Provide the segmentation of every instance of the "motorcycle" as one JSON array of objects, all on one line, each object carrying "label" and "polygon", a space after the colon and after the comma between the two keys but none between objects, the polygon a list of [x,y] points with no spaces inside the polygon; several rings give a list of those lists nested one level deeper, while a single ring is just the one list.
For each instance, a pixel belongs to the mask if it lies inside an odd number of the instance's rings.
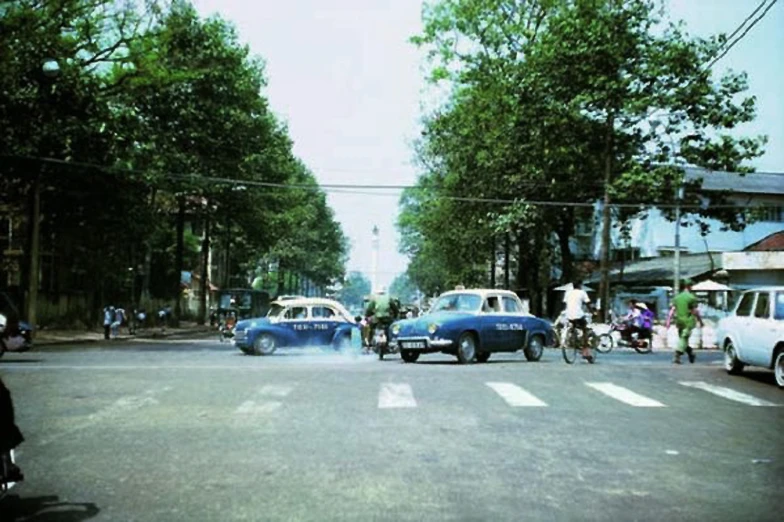
[{"label": "motorcycle", "polygon": [[231,313],[222,319],[219,325],[219,339],[221,343],[227,341],[231,341],[234,337],[234,331],[236,324],[236,317]]},{"label": "motorcycle", "polygon": [[382,325],[376,325],[373,330],[373,334],[371,342],[371,348],[378,356],[379,360],[383,360],[384,354],[395,354],[399,352],[399,348],[396,344],[392,345],[389,343],[388,326]]},{"label": "motorcycle", "polygon": [[30,350],[32,346],[32,329],[28,324],[21,321],[14,325],[9,324],[8,317],[0,312],[0,358],[6,352],[24,352]]},{"label": "motorcycle", "polygon": [[609,353],[616,345],[624,347],[630,347],[639,353],[644,354],[650,353],[652,349],[652,330],[633,328],[626,323],[614,321],[610,326],[610,331],[603,333],[599,336],[597,350],[601,353]]}]

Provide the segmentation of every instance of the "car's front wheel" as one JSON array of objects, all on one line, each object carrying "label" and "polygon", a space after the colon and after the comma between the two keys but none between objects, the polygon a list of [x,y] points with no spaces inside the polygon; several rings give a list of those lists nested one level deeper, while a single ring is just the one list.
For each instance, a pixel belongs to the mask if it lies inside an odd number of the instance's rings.
[{"label": "car's front wheel", "polygon": [[254,349],[254,353],[257,355],[271,355],[275,351],[277,347],[275,338],[270,334],[266,333],[261,333],[255,340],[253,345]]},{"label": "car's front wheel", "polygon": [[539,361],[542,356],[544,349],[544,338],[540,335],[534,335],[529,342],[527,347],[524,350],[525,359],[532,362]]},{"label": "car's front wheel", "polygon": [[774,363],[774,371],[776,382],[779,388],[784,389],[784,349],[780,348],[775,358]]},{"label": "car's front wheel", "polygon": [[414,363],[417,361],[420,354],[419,352],[410,350],[402,350],[401,355],[402,360],[406,363]]},{"label": "car's front wheel", "polygon": [[724,366],[726,371],[730,374],[739,374],[743,369],[744,365],[737,357],[736,350],[732,341],[727,341],[724,354]]},{"label": "car's front wheel", "polygon": [[462,334],[459,340],[457,350],[457,357],[460,364],[468,364],[472,363],[476,360],[477,350],[477,344],[475,336],[471,333],[467,332]]}]

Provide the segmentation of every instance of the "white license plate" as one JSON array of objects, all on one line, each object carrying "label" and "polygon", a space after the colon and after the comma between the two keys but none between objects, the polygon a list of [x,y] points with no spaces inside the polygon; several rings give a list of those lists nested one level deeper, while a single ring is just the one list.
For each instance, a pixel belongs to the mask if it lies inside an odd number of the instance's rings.
[{"label": "white license plate", "polygon": [[423,341],[417,341],[415,342],[404,342],[402,343],[402,347],[406,349],[422,349],[426,348],[426,343]]}]

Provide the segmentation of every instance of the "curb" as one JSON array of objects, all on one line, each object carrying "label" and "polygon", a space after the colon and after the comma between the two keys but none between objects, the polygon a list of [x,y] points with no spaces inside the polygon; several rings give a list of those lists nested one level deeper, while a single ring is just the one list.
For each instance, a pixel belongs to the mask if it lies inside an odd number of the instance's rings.
[{"label": "curb", "polygon": [[124,336],[120,338],[107,340],[103,338],[85,337],[75,337],[70,339],[37,341],[33,338],[33,344],[31,352],[39,348],[74,345],[79,344],[93,344],[101,342],[109,342],[113,343],[118,342],[127,342],[133,340],[163,340],[169,338],[187,337],[200,334],[209,335],[212,331],[201,329],[190,330],[165,333],[158,332],[146,335]]}]

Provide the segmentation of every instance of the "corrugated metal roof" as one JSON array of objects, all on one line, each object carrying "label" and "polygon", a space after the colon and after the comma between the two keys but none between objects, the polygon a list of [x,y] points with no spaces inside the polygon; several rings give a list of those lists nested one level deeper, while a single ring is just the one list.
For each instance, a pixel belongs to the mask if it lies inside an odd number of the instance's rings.
[{"label": "corrugated metal roof", "polygon": [[784,173],[764,172],[756,172],[743,175],[734,172],[712,171],[695,167],[684,167],[686,181],[695,181],[702,178],[702,188],[706,191],[730,191],[738,193],[771,194],[784,194]]},{"label": "corrugated metal roof", "polygon": [[[659,282],[664,283],[671,282],[674,276],[674,257],[667,256],[647,259],[626,263],[623,269],[623,279],[621,279],[620,265],[615,265],[610,272],[610,283],[645,283],[650,284]],[[711,255],[704,253],[698,254],[680,254],[680,277],[696,279],[722,268],[721,254],[712,254],[713,262],[711,262]],[[602,279],[600,272],[595,272],[588,282],[598,282]]]}]

